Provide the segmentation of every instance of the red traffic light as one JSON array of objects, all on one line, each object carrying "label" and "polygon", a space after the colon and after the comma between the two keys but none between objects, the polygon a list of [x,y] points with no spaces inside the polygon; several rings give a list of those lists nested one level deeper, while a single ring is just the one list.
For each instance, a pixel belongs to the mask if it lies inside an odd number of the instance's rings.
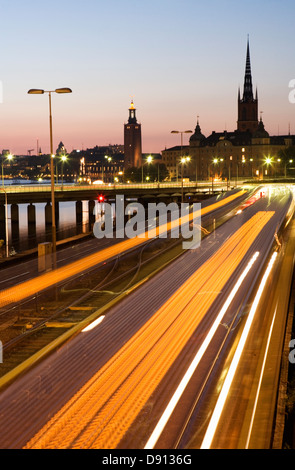
[{"label": "red traffic light", "polygon": [[98,198],[99,203],[100,202],[104,202],[105,200],[105,199],[104,195],[99,195]]}]

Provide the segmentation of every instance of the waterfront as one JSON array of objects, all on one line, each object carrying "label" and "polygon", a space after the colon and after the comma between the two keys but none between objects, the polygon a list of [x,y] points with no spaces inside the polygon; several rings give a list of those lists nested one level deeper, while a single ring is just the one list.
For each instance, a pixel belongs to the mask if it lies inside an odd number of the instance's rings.
[{"label": "waterfront", "polygon": [[[37,248],[38,244],[51,240],[51,225],[45,223],[45,203],[34,203],[36,211],[36,224],[32,224],[28,223],[28,204],[23,204],[19,201],[18,205],[19,209],[19,223],[15,224],[11,223],[11,204],[8,204],[8,223],[9,245],[9,251],[10,255]],[[57,235],[57,241],[83,233],[87,233],[90,229],[88,211],[88,201],[82,201],[82,219],[81,223],[76,223],[76,217],[75,202],[67,201],[59,203],[59,216],[56,221]],[[24,179],[16,180],[8,179],[4,179],[4,188],[14,185],[47,184],[48,186],[48,181],[39,182]],[[0,240],[5,240],[5,225],[2,221],[0,224]],[[5,256],[3,251],[2,256]]]}]

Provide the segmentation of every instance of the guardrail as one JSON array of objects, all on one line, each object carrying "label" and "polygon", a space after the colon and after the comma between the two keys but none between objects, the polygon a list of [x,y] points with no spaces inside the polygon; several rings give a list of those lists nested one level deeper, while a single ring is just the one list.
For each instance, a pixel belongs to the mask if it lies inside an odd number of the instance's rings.
[{"label": "guardrail", "polygon": [[[176,183],[154,183],[122,184],[118,183],[114,184],[113,183],[80,185],[65,185],[55,184],[54,189],[57,192],[75,191],[104,190],[104,191],[118,189],[161,189],[174,188],[181,189],[182,185],[181,182]],[[51,184],[27,184],[25,185],[5,185],[5,190],[9,193],[14,193],[47,192],[51,191]],[[212,182],[201,182],[196,184],[196,182],[183,182],[183,188],[197,188],[199,189],[212,188]],[[214,188],[228,187],[226,182],[214,182]]]}]

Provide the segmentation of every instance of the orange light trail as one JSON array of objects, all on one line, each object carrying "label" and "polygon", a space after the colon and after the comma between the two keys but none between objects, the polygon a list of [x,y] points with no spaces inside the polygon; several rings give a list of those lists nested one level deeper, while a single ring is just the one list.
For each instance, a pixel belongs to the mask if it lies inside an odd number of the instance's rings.
[{"label": "orange light trail", "polygon": [[274,214],[274,212],[258,212],[222,245],[220,249],[201,266],[138,331],[48,422],[27,444],[24,448],[115,448],[119,443],[180,353],[200,322],[248,251],[255,239]]},{"label": "orange light trail", "polygon": [[[157,236],[167,230],[168,231],[178,226],[192,220],[197,215],[194,213],[163,225],[152,230],[145,232],[145,237],[137,237],[128,239],[109,247],[87,256],[80,260],[68,264],[53,271],[45,273],[37,277],[0,292],[0,308],[14,302],[18,302],[36,294],[36,293],[79,274],[84,271],[97,265],[120,254],[144,243],[149,239]],[[225,205],[244,194],[244,190],[237,193],[211,205],[201,209],[201,215],[204,215]]]}]

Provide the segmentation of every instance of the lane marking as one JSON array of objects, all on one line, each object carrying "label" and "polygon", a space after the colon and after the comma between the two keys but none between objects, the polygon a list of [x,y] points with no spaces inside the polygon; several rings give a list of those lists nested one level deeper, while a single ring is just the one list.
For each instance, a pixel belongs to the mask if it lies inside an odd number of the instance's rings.
[{"label": "lane marking", "polygon": [[20,274],[7,279],[5,279],[1,281],[0,282],[0,283],[9,282],[9,281],[25,275],[30,273],[31,272],[27,272]]},{"label": "lane marking", "polygon": [[223,387],[218,398],[217,402],[200,449],[209,449],[212,443],[220,418],[225,405],[226,400],[238,366],[248,335],[251,326],[261,297],[266,283],[275,261],[278,254],[276,251],[272,256],[261,282],[250,311],[243,331],[225,380]]},{"label": "lane marking", "polygon": [[277,303],[276,307],[272,321],[268,337],[267,344],[264,356],[264,358],[262,366],[258,385],[252,415],[250,424],[246,443],[245,447],[248,448],[252,431],[255,416],[259,397],[262,382],[265,366],[269,348],[272,332],[277,311]]},{"label": "lane marking", "polygon": [[162,432],[173,412],[177,404],[189,382],[205,352],[225,314],[242,283],[259,255],[259,252],[256,252],[239,278],[219,313],[201,346],[180,383],[165,410],[149,439],[145,446],[145,449],[153,449]]}]

